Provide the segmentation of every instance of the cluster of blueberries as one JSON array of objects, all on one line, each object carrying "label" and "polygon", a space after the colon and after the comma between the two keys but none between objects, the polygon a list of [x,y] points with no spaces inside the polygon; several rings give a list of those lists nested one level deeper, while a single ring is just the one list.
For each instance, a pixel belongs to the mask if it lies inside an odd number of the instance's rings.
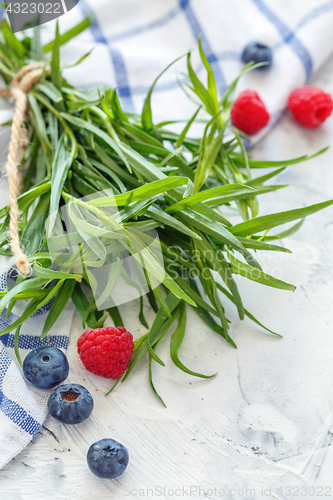
[{"label": "cluster of blueberries", "polygon": [[[28,354],[23,363],[23,373],[27,380],[36,387],[46,389],[56,388],[48,400],[48,408],[50,415],[64,424],[79,424],[88,418],[92,412],[94,404],[92,396],[86,388],[78,384],[67,384],[59,385],[67,378],[69,371],[69,366],[67,358],[61,350],[55,347],[43,346],[33,350]],[[90,469],[96,476],[103,478],[115,478],[122,474],[128,465],[129,455],[125,446],[110,438],[106,438],[92,444],[87,453],[87,462]]]}]

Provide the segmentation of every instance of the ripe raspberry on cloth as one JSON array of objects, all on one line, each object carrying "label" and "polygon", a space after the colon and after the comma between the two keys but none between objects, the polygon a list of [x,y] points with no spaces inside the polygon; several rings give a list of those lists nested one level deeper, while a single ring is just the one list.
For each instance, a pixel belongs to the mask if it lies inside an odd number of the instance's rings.
[{"label": "ripe raspberry on cloth", "polygon": [[320,124],[324,122],[327,117],[331,115],[333,108],[332,96],[329,94],[316,87],[308,86],[304,86],[293,91],[290,95],[288,101],[288,108],[298,123],[309,128],[317,128]]},{"label": "ripe raspberry on cloth", "polygon": [[256,133],[266,126],[269,121],[270,116],[264,104],[256,92],[249,90],[244,90],[237,98],[234,102],[231,111],[231,121],[235,126],[247,134],[254,134]]}]

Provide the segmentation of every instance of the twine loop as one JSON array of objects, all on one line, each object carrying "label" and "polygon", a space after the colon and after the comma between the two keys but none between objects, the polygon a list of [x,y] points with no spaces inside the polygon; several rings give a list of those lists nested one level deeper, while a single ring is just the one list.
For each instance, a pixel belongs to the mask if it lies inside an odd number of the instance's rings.
[{"label": "twine loop", "polygon": [[28,103],[28,94],[33,85],[37,83],[45,71],[49,72],[51,68],[45,68],[45,63],[36,62],[25,66],[18,71],[11,83],[10,90],[0,89],[0,97],[13,98],[15,102],[15,108],[11,130],[11,135],[7,160],[6,168],[9,185],[9,213],[10,217],[9,232],[10,247],[15,258],[15,262],[21,275],[28,276],[31,272],[31,267],[26,254],[20,245],[19,236],[19,214],[18,199],[21,181],[17,166],[22,161],[28,141],[28,132],[26,128],[21,128],[24,121]]}]

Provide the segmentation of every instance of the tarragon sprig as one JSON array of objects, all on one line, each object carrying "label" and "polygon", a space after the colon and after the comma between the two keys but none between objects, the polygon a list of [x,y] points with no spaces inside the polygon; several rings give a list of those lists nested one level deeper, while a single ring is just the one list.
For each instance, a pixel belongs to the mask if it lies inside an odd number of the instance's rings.
[{"label": "tarragon sprig", "polygon": [[[246,316],[272,334],[271,330],[262,325],[244,306],[233,275],[239,275],[267,286],[294,291],[294,286],[263,272],[257,258],[258,251],[289,252],[286,248],[275,243],[279,238],[284,238],[299,228],[304,218],[333,204],[333,200],[284,212],[259,216],[259,196],[286,187],[279,184],[266,184],[287,167],[310,159],[307,155],[287,161],[255,161],[250,159],[243,145],[241,132],[230,124],[230,112],[239,76],[220,97],[217,92],[214,76],[199,39],[199,52],[207,77],[206,85],[199,79],[191,64],[191,53],[187,57],[187,94],[193,94],[199,107],[178,134],[169,129],[170,122],[154,124],[151,97],[157,78],[145,99],[141,115],[126,112],[121,106],[115,89],[77,90],[62,77],[59,48],[89,26],[90,18],[60,36],[57,28],[54,40],[42,47],[37,29],[33,37],[16,38],[6,21],[0,23],[0,70],[8,86],[18,70],[28,63],[43,58],[53,67],[50,75],[44,75],[29,95],[29,130],[30,144],[19,168],[24,171],[22,192],[19,198],[20,220],[20,237],[34,270],[34,276],[29,279],[18,279],[11,291],[0,293],[0,313],[6,309],[8,315],[17,301],[30,299],[25,312],[0,334],[4,335],[16,329],[15,341],[16,353],[21,325],[43,305],[53,301],[40,337],[44,339],[71,298],[82,319],[83,327],[96,328],[102,326],[109,314],[116,326],[125,325],[119,310],[115,305],[100,310],[92,292],[95,284],[85,265],[102,266],[127,249],[139,263],[144,261],[143,271],[150,285],[147,297],[157,316],[150,328],[143,314],[143,300],[141,296],[139,320],[149,331],[136,341],[134,354],[122,381],[126,380],[142,356],[148,357],[149,381],[157,394],[152,378],[154,362],[164,365],[156,350],[171,328],[170,357],[176,366],[190,375],[206,378],[213,375],[194,372],[181,362],[179,352],[185,333],[188,303],[210,329],[235,347],[223,303],[226,298],[234,304],[241,320]],[[59,206],[67,207],[74,231],[71,237],[81,236],[73,253],[56,252],[48,246],[60,213]],[[158,234],[166,273],[162,276],[155,253],[146,251],[149,238],[142,228],[153,228]],[[6,206],[0,212],[0,254],[9,256],[8,238],[9,212]],[[228,206],[237,208],[242,221],[234,226],[228,218]],[[204,122],[202,137],[194,137],[188,133],[195,121]],[[275,235],[270,231],[274,228],[295,221],[294,225]],[[253,176],[253,170],[270,168],[269,172]],[[125,271],[119,264],[118,275],[130,280]],[[117,285],[115,279],[107,286],[106,295]],[[248,64],[241,73],[253,68]],[[109,212],[116,204],[117,212]]]}]

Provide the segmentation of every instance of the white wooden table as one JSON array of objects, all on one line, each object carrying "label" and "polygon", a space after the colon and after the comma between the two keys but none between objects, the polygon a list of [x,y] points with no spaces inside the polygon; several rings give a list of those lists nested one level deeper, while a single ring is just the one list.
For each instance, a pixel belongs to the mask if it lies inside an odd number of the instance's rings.
[{"label": "white wooden table", "polygon": [[[190,310],[186,337],[180,354],[183,361],[193,369],[207,373],[218,371],[218,376],[210,380],[195,379],[177,370],[168,359],[167,342],[159,347],[159,354],[166,362],[166,367],[154,366],[155,383],[167,405],[167,410],[162,407],[149,388],[146,360],[139,364],[127,381],[108,397],[104,396],[110,386],[110,381],[88,374],[78,360],[75,343],[82,331],[79,318],[75,316],[68,352],[70,367],[69,381],[81,383],[92,392],[96,407],[89,420],[77,426],[66,426],[48,417],[43,428],[29,446],[0,472],[0,500],[44,500],[48,498],[74,500],[122,498],[264,498],[284,499],[302,497],[307,499],[333,496],[332,406],[333,402],[333,208],[309,218],[298,233],[284,243],[294,251],[293,255],[269,255],[261,259],[265,268],[298,287],[295,293],[269,289],[243,279],[239,281],[245,304],[263,323],[284,335],[282,340],[266,334],[249,321],[239,322],[232,307],[226,303],[228,315],[233,321],[231,333],[238,346],[236,351],[210,330]],[[321,157],[288,169],[279,176],[281,183],[290,183],[292,187],[261,198],[261,213],[290,209],[333,198],[333,149]],[[255,148],[254,157],[262,159],[283,159],[314,152],[333,141],[333,117],[318,130],[308,131],[297,126],[286,114],[272,132]],[[86,453],[93,441],[110,436],[126,445],[130,455],[130,463],[125,473],[116,480],[101,480],[91,474],[86,465]],[[333,57],[311,82],[333,93]],[[128,329],[137,337],[144,332],[137,319],[137,305],[122,307]],[[146,306],[147,318],[154,317]]]}]

